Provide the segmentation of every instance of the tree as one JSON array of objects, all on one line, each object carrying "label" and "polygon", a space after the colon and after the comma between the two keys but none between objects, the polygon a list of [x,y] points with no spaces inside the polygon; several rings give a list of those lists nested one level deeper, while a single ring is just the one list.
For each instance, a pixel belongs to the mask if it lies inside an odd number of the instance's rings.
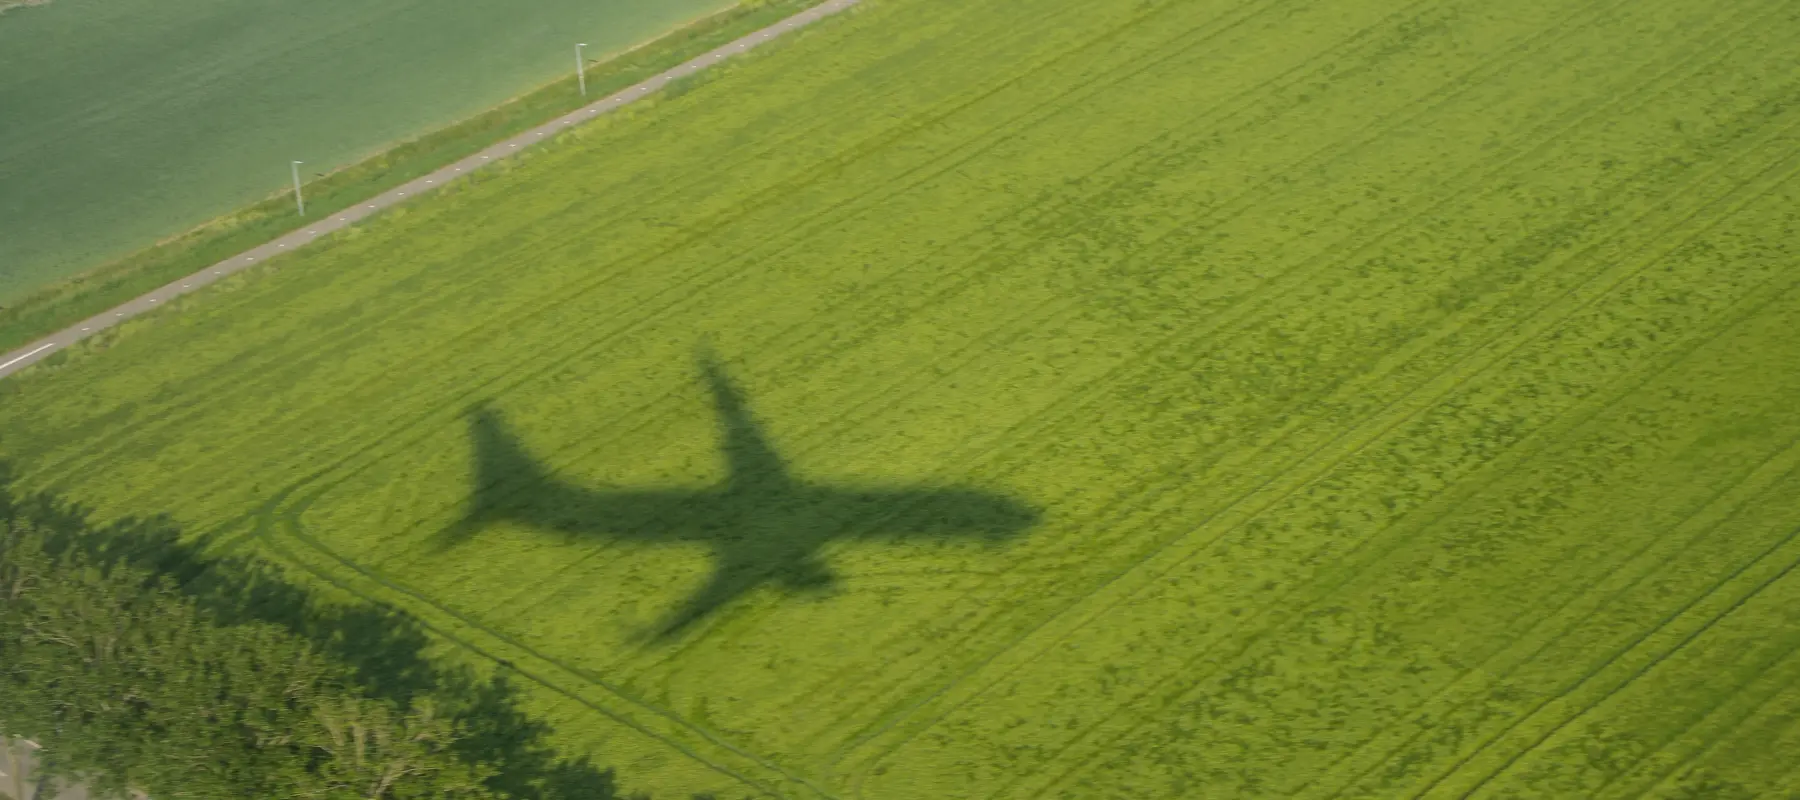
[{"label": "tree", "polygon": [[332,756],[323,763],[324,796],[349,791],[366,800],[392,798],[478,797],[487,791],[481,782],[493,772],[480,768],[456,769],[447,749],[462,735],[451,721],[437,715],[430,700],[423,700],[404,716],[395,720],[388,705],[352,696],[333,698],[314,707],[315,717],[326,735],[318,747]]},{"label": "tree", "polygon": [[493,773],[487,765],[460,757],[452,748],[463,733],[425,697],[408,707],[365,696],[352,686],[345,666],[331,662],[290,631],[262,621],[221,625],[165,576],[125,563],[101,564],[82,550],[19,520],[0,520],[0,723],[8,734],[30,735],[46,747],[40,771],[47,778],[86,783],[95,793],[119,795],[136,786],[158,797],[421,798],[479,798],[493,796],[482,781]]},{"label": "tree", "polygon": [[[187,537],[164,517],[125,517],[99,527],[82,507],[47,493],[17,494],[10,465],[0,459],[0,520],[13,526],[0,529],[0,731],[45,731],[61,724],[75,753],[45,750],[54,770],[73,776],[103,764],[122,786],[184,785],[178,796],[359,797],[345,776],[359,773],[336,763],[330,733],[316,711],[334,698],[357,698],[391,725],[414,726],[389,739],[388,753],[412,753],[387,792],[396,797],[423,785],[418,796],[473,796],[460,787],[477,780],[491,796],[527,800],[609,800],[620,797],[612,770],[596,766],[587,756],[565,757],[551,745],[551,727],[523,712],[523,696],[504,671],[487,676],[469,665],[427,657],[433,640],[419,622],[398,609],[370,602],[326,602],[274,565],[249,556],[208,556],[208,536]],[[76,670],[60,681],[38,680],[25,695],[14,684],[57,673],[68,654],[22,635],[27,607],[76,608],[83,599],[112,597],[101,604],[134,620],[113,629],[140,635],[121,639],[135,666]],[[130,673],[149,696],[131,717],[116,703],[95,704],[92,697],[130,697],[132,689],[117,682]],[[63,718],[44,710],[60,690]],[[80,619],[82,615],[57,612],[47,619]],[[420,762],[443,765],[435,771],[420,769]],[[106,737],[108,719],[119,728]]]}]

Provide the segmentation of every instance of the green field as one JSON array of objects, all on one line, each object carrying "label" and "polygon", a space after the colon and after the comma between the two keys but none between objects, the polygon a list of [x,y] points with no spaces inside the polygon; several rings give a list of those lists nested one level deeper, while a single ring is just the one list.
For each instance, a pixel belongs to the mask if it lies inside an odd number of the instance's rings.
[{"label": "green field", "polygon": [[289,185],[289,160],[304,160],[308,176],[361,160],[403,139],[443,126],[573,71],[574,44],[584,41],[594,59],[636,45],[689,19],[726,7],[731,0],[541,0],[525,3],[323,0],[57,0],[39,7],[13,8],[0,18],[0,306],[11,306],[29,292],[249,204]]},{"label": "green field", "polygon": [[[115,515],[158,513],[360,597],[409,609],[442,635],[441,657],[510,660],[566,748],[616,766],[627,788],[802,798],[1800,797],[1800,206],[1800,8],[1787,1],[868,0],[864,6],[719,69],[689,89],[582,127],[508,165],[201,293],[0,384],[0,450],[28,479]],[[1028,527],[891,497],[847,517],[763,501],[752,480],[690,520],[652,503],[719,484],[729,464],[774,466],[759,432],[801,483],[919,488],[1029,507]],[[785,571],[803,544],[836,581]],[[708,601],[715,563],[736,563],[724,601]],[[667,636],[645,636],[686,607],[694,619]]]}]

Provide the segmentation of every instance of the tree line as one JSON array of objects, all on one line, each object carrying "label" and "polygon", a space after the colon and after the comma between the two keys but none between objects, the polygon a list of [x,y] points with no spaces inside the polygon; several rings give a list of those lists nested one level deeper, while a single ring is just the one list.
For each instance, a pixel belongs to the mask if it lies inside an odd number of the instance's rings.
[{"label": "tree line", "polygon": [[563,758],[546,741],[550,729],[519,710],[518,691],[502,674],[482,679],[472,668],[441,666],[424,656],[428,638],[417,623],[396,610],[367,604],[324,602],[254,558],[208,558],[206,536],[186,542],[165,519],[127,519],[101,528],[82,509],[47,495],[15,496],[4,464],[0,464],[0,736],[28,737],[42,745],[40,776],[85,786],[98,796],[123,796],[134,788],[157,798],[424,799],[608,800],[619,797],[613,774],[584,758]]}]

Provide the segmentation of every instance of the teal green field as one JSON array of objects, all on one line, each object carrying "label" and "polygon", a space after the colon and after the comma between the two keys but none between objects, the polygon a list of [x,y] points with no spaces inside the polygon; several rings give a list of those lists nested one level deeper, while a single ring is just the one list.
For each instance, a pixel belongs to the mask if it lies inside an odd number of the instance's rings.
[{"label": "teal green field", "polygon": [[302,160],[308,176],[358,161],[394,143],[458,120],[573,71],[574,44],[585,41],[590,59],[623,50],[691,19],[730,5],[729,0],[539,0],[530,3],[229,0],[55,0],[41,6],[13,9],[0,16],[0,307],[32,291],[262,198],[290,184],[289,161]]},{"label": "teal green field", "polygon": [[1800,798],[1800,181],[1800,8],[1785,0],[1252,0],[872,0],[653,102],[576,129],[540,150],[187,299],[0,384],[0,452],[30,484],[89,503],[102,517],[161,514],[341,593],[406,608],[434,629],[444,660],[510,661],[565,749],[616,767],[627,789],[801,798]]}]

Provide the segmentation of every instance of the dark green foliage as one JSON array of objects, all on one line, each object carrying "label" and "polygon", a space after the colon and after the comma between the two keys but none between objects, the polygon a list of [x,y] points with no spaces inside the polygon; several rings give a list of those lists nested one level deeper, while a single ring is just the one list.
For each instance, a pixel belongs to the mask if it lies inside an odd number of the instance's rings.
[{"label": "dark green foliage", "polygon": [[563,759],[542,743],[550,729],[516,709],[516,690],[502,679],[480,680],[472,672],[438,669],[422,656],[426,636],[404,616],[382,608],[321,604],[265,566],[245,559],[208,559],[161,521],[126,520],[101,530],[89,524],[82,510],[46,496],[14,498],[0,484],[0,731],[43,743],[41,774],[63,781],[81,781],[103,796],[138,787],[156,797],[425,798],[608,798],[616,796],[613,778],[585,759]]},{"label": "dark green foliage", "polygon": [[423,699],[408,710],[364,696],[344,682],[349,673],[279,626],[261,621],[221,626],[169,579],[132,564],[106,564],[76,548],[55,548],[55,535],[25,520],[0,520],[0,592],[0,659],[7,731],[32,736],[47,746],[46,775],[82,779],[102,793],[142,786],[156,796],[219,797],[490,797],[481,781],[490,771],[449,751],[461,732]]}]

